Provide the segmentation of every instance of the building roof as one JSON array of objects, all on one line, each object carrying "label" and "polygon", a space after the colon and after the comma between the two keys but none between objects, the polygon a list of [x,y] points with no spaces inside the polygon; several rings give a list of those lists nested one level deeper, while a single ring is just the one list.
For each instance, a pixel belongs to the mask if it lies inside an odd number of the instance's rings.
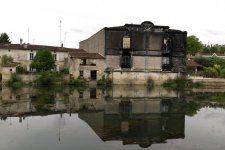
[{"label": "building roof", "polygon": [[98,53],[86,53],[88,52],[83,53],[71,52],[69,54],[71,58],[87,59],[104,59],[104,57]]},{"label": "building roof", "polygon": [[186,66],[189,67],[194,67],[203,68],[203,66],[194,61],[190,59],[189,59],[187,60],[186,61]]},{"label": "building roof", "polygon": [[42,48],[47,48],[51,51],[62,52],[81,52],[85,53],[86,51],[82,49],[69,48],[63,47],[48,46],[46,45],[40,45],[24,44],[0,44],[0,49],[6,49],[13,50],[11,49],[18,50],[38,50]]}]

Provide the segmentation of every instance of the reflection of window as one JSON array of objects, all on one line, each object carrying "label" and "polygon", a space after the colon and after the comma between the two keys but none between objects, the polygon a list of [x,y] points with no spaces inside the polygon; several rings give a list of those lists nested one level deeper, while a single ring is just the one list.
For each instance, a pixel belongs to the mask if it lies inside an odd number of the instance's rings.
[{"label": "reflection of window", "polygon": [[96,99],[96,88],[92,88],[91,90],[90,88],[90,98],[92,99]]},{"label": "reflection of window", "polygon": [[58,65],[54,65],[53,71],[59,71],[59,66]]},{"label": "reflection of window", "polygon": [[170,64],[170,62],[169,57],[163,57],[163,62],[161,63],[166,64]]},{"label": "reflection of window", "polygon": [[83,70],[80,71],[80,76],[78,77],[83,78]]},{"label": "reflection of window", "polygon": [[30,53],[30,60],[33,60],[34,58],[34,53]]},{"label": "reflection of window", "polygon": [[29,65],[27,67],[27,71],[30,72],[35,72],[36,70],[37,69],[33,68]]}]

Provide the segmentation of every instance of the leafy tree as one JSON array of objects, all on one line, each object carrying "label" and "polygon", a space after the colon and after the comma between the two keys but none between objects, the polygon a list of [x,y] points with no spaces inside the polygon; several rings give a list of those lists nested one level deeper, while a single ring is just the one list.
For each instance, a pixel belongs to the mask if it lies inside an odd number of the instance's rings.
[{"label": "leafy tree", "polygon": [[36,55],[31,64],[31,67],[36,69],[39,72],[44,71],[48,71],[54,68],[55,62],[53,57],[50,51],[50,50],[47,49],[47,48],[43,48],[39,50],[38,51]]},{"label": "leafy tree", "polygon": [[2,66],[7,66],[5,65],[9,64],[13,62],[13,58],[12,57],[7,55],[3,55],[1,59],[1,62]]},{"label": "leafy tree", "polygon": [[198,52],[200,52],[204,47],[202,43],[196,36],[192,35],[190,36],[188,36],[187,39],[187,50],[189,54],[194,55]]},{"label": "leafy tree", "polygon": [[8,33],[1,33],[0,38],[0,43],[11,43],[8,35],[6,34]]}]

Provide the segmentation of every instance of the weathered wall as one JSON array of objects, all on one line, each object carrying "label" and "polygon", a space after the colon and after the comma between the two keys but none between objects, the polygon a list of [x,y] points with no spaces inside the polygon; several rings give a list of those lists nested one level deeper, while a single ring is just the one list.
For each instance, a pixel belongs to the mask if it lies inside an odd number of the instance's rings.
[{"label": "weathered wall", "polygon": [[148,79],[150,78],[155,81],[154,82],[155,85],[160,85],[166,81],[166,80],[170,79],[174,79],[180,74],[176,73],[172,73],[158,72],[129,72],[124,71],[122,72],[112,72],[109,76],[113,81],[114,84],[126,84],[130,85],[135,84],[147,84]]},{"label": "weathered wall", "polygon": [[104,28],[89,38],[85,40],[80,42],[79,44],[79,48],[91,53],[98,53],[102,55],[103,57],[105,54],[105,30]]},{"label": "weathered wall", "polygon": [[175,91],[169,91],[164,88],[160,86],[155,86],[150,89],[146,88],[146,86],[142,85],[131,85],[133,86],[125,85],[114,85],[109,91],[109,97],[112,97],[116,99],[126,97],[131,97],[133,99],[137,99],[145,97],[149,100],[152,100],[157,97],[177,97],[178,95],[179,94]]},{"label": "weathered wall", "polygon": [[132,67],[135,71],[135,69],[140,70],[138,69],[154,70],[161,70],[162,68],[162,57],[156,57],[140,56],[133,56],[133,67]]},{"label": "weathered wall", "polygon": [[120,56],[110,55],[106,55],[106,61],[105,59],[107,67],[110,68],[119,69],[120,67]]},{"label": "weathered wall", "polygon": [[[95,80],[98,80],[102,78],[104,74],[104,72],[106,68],[105,60],[103,59],[89,59],[87,60],[87,64],[85,65],[81,65],[82,60],[80,59],[79,59],[74,58],[70,59],[70,72],[75,80],[76,79],[80,76],[80,71],[83,71],[83,78],[87,80],[88,81],[92,80],[91,79],[91,73],[89,72],[94,71],[96,70],[97,72],[97,79]],[[92,63],[96,64],[95,66],[91,65]]]}]

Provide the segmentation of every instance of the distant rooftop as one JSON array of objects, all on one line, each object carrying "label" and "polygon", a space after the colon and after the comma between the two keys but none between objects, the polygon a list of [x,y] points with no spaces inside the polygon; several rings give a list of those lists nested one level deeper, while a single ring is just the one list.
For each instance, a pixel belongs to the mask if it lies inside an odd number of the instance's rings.
[{"label": "distant rooftop", "polygon": [[42,48],[47,48],[51,51],[62,52],[77,52],[86,53],[86,51],[82,49],[69,48],[63,47],[48,46],[46,45],[40,45],[24,44],[0,44],[0,49],[7,49],[12,50],[10,49],[17,50],[38,50]]}]

